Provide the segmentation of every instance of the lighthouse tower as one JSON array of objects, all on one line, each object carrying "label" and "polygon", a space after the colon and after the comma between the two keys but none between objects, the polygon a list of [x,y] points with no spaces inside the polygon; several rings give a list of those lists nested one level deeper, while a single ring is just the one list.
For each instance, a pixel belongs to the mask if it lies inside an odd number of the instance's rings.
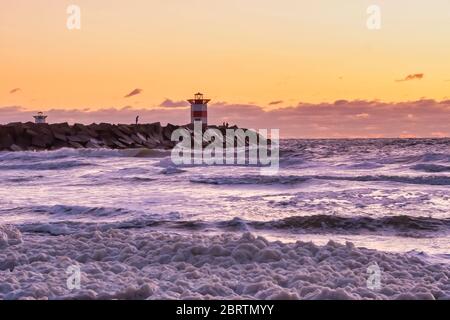
[{"label": "lighthouse tower", "polygon": [[191,123],[193,126],[194,122],[200,121],[202,124],[204,128],[206,127],[208,123],[207,118],[207,105],[210,100],[211,99],[204,99],[204,97],[202,93],[196,93],[194,99],[189,99],[188,101],[191,105]]},{"label": "lighthouse tower", "polygon": [[35,120],[35,123],[38,124],[46,123],[46,120],[47,116],[45,116],[42,112],[38,112],[37,115],[33,116]]}]

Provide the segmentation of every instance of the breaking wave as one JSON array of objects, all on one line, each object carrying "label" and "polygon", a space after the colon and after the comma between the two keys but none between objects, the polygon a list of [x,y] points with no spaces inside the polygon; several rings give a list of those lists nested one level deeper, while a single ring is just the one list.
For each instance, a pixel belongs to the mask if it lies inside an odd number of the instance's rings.
[{"label": "breaking wave", "polygon": [[321,232],[325,231],[333,233],[359,233],[363,231],[371,232],[386,231],[392,231],[399,233],[407,234],[416,232],[421,233],[432,233],[450,231],[450,219],[439,219],[427,217],[414,217],[402,215],[400,216],[387,216],[378,218],[366,217],[344,217],[328,215],[316,215],[314,216],[298,216],[290,217],[279,220],[264,222],[249,222],[249,225],[255,228],[283,229],[311,231]]},{"label": "breaking wave", "polygon": [[81,149],[64,148],[52,151],[41,151],[37,152],[33,151],[9,152],[0,152],[0,163],[2,162],[14,160],[27,161],[42,160],[53,160],[78,157],[83,158],[105,158],[118,157],[157,158],[170,156],[171,152],[170,150],[151,149],[142,148],[136,149],[121,149],[119,150],[102,148],[96,149]]},{"label": "breaking wave", "polygon": [[293,175],[277,176],[244,175],[236,177],[195,177],[190,179],[191,183],[196,183],[218,185],[274,185],[272,184],[289,185],[306,182],[315,179],[319,180],[342,181],[377,182],[394,182],[408,184],[431,185],[450,185],[450,176],[399,176],[377,175],[349,176],[310,175],[300,176]]},{"label": "breaking wave", "polygon": [[73,160],[67,160],[69,161],[64,161],[54,162],[56,161],[48,162],[41,162],[17,164],[0,165],[0,170],[34,170],[38,171],[49,170],[65,170],[75,168],[91,166],[96,166],[95,164],[83,161]]},{"label": "breaking wave", "polygon": [[450,232],[450,218],[415,217],[403,215],[394,216],[372,217],[367,216],[349,217],[323,214],[303,216],[293,216],[281,219],[264,221],[248,220],[236,217],[229,220],[184,220],[179,213],[175,212],[167,214],[146,214],[142,212],[135,212],[121,208],[70,206],[58,205],[56,206],[40,206],[29,208],[18,208],[6,210],[2,210],[2,214],[8,213],[17,215],[30,213],[47,217],[41,217],[41,222],[31,223],[24,223],[18,227],[23,232],[47,233],[53,235],[76,233],[82,228],[95,230],[152,228],[162,229],[195,230],[217,230],[237,232],[257,230],[287,232],[291,233],[318,234],[324,233],[337,234],[385,233],[408,237],[431,237],[444,233]]},{"label": "breaking wave", "polygon": [[0,152],[0,162],[14,160],[26,161],[33,160],[52,160],[77,157],[96,158],[109,157],[120,156],[124,156],[121,154],[128,150],[99,149],[79,149],[63,148],[58,150],[50,151],[41,151],[37,152],[33,151],[9,152]]},{"label": "breaking wave", "polygon": [[190,221],[178,220],[166,220],[140,219],[121,222],[114,227],[121,228],[131,228],[154,227],[174,229],[186,229],[190,230],[215,229],[230,231],[251,231],[252,229],[270,231],[286,231],[296,233],[316,233],[349,234],[374,233],[378,232],[393,233],[400,236],[415,237],[428,237],[435,236],[436,234],[450,231],[450,219],[438,219],[426,217],[395,216],[378,218],[364,217],[345,217],[326,215],[316,215],[312,216],[294,216],[278,220],[264,221],[250,221],[239,218],[235,218],[230,220],[213,222],[197,220]]},{"label": "breaking wave", "polygon": [[205,184],[220,185],[240,185],[263,184],[295,184],[305,182],[312,178],[308,176],[273,176],[251,175],[242,175],[238,177],[229,176],[231,177],[195,177],[190,179],[190,182],[195,183]]},{"label": "breaking wave", "polygon": [[450,166],[439,165],[435,164],[418,164],[410,168],[413,170],[426,172],[430,173],[447,172],[450,172]]}]

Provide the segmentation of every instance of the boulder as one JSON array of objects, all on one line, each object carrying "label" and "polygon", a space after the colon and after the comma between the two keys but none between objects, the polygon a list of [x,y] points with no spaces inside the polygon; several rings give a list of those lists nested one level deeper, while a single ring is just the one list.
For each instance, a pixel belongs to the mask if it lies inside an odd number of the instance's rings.
[{"label": "boulder", "polygon": [[25,134],[26,134],[30,136],[35,137],[39,135],[39,133],[32,129],[28,128],[25,130]]},{"label": "boulder", "polygon": [[24,134],[16,136],[15,140],[15,144],[25,150],[29,148],[32,144],[32,137]]},{"label": "boulder", "polygon": [[23,149],[19,146],[15,144],[13,144],[10,146],[10,150],[13,151],[17,151],[15,152],[19,151],[23,151]]},{"label": "boulder", "polygon": [[20,136],[24,134],[25,128],[24,124],[23,124],[19,122],[14,122],[16,123],[10,123],[5,126],[5,127],[10,129],[10,133],[11,133],[16,137]]},{"label": "boulder", "polygon": [[128,125],[118,125],[118,129],[120,130],[125,134],[129,136],[130,135],[134,133],[134,130],[130,129]]},{"label": "boulder", "polygon": [[151,135],[155,137],[161,137],[162,133],[162,127],[160,123],[161,122],[156,122],[158,123],[154,123],[147,125],[146,126],[146,131],[147,135]]},{"label": "boulder", "polygon": [[124,144],[128,146],[131,146],[135,144],[135,142],[129,138],[119,138],[118,140]]},{"label": "boulder", "polygon": [[112,124],[106,123],[99,123],[101,124],[96,125],[98,124],[93,125],[93,129],[98,132],[110,132],[113,126]]},{"label": "boulder", "polygon": [[98,133],[89,126],[86,126],[82,124],[74,124],[72,132],[74,131],[79,135],[87,136],[96,138],[98,137]]},{"label": "boulder", "polygon": [[113,138],[111,137],[104,137],[103,136],[102,141],[108,148],[116,148],[116,146],[114,142],[113,143]]},{"label": "boulder", "polygon": [[14,143],[14,140],[12,135],[8,132],[6,130],[2,130],[2,132],[0,132],[0,149],[6,149],[10,148]]},{"label": "boulder", "polygon": [[70,146],[77,149],[81,149],[85,147],[81,144],[77,142],[73,141],[70,141],[68,142]]},{"label": "boulder", "polygon": [[67,140],[70,142],[85,143],[86,143],[91,140],[91,137],[83,133],[82,133],[75,135],[67,136]]},{"label": "boulder", "polygon": [[156,148],[161,145],[159,144],[161,143],[151,142],[153,141],[148,141],[144,143],[143,146],[148,147],[146,148],[152,149]]},{"label": "boulder", "polygon": [[53,133],[57,133],[65,135],[66,134],[71,134],[72,130],[68,123],[59,123],[57,124],[52,124],[51,123],[50,128]]},{"label": "boulder", "polygon": [[116,139],[112,139],[112,142],[116,149],[117,147],[123,149],[127,148],[128,147],[117,140]]},{"label": "boulder", "polygon": [[136,133],[136,135],[133,135],[132,138],[133,139],[138,143],[141,144],[145,144],[147,142],[147,138],[143,135],[140,133]]},{"label": "boulder", "polygon": [[118,129],[120,128],[115,127],[112,129],[112,133],[118,138],[128,139],[128,135],[127,135],[120,130]]},{"label": "boulder", "polygon": [[90,148],[95,149],[102,148],[103,145],[102,142],[99,141],[95,139],[91,139],[88,143],[87,141],[86,148]]},{"label": "boulder", "polygon": [[33,136],[31,141],[31,145],[36,147],[43,148],[49,147],[52,145],[53,141],[54,140],[52,136],[44,135],[40,135],[36,136]]},{"label": "boulder", "polygon": [[62,141],[66,141],[68,140],[66,135],[63,133],[61,133],[53,132],[53,134],[55,138],[56,139]]},{"label": "boulder", "polygon": [[55,140],[52,146],[51,147],[52,150],[55,150],[63,148],[71,147],[68,142],[59,140]]}]

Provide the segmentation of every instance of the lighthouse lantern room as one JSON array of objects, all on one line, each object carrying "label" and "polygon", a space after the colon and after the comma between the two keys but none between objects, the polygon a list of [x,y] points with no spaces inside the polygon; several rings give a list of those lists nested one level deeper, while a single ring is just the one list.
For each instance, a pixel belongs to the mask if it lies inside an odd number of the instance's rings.
[{"label": "lighthouse lantern room", "polygon": [[194,99],[189,99],[188,101],[191,105],[191,123],[193,126],[194,122],[196,122],[200,121],[202,123],[203,127],[206,127],[208,123],[207,114],[207,105],[209,101],[210,103],[210,99],[205,99],[202,93],[196,93]]}]

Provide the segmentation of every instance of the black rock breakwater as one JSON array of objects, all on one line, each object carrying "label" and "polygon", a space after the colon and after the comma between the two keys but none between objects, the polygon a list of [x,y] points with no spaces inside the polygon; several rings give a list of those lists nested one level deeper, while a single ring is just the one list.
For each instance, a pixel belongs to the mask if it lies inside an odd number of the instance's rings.
[{"label": "black rock breakwater", "polygon": [[[0,151],[29,151],[52,150],[64,148],[97,148],[120,149],[145,148],[154,149],[170,149],[174,147],[177,142],[171,141],[172,133],[179,128],[189,129],[193,138],[193,131],[190,125],[184,126],[180,126],[169,124],[163,126],[159,123],[131,125],[121,124],[116,125],[107,123],[93,124],[87,125],[79,124],[69,125],[68,123],[46,124],[37,124],[30,122],[25,123],[12,123],[5,125],[0,125]],[[238,126],[226,127],[209,126],[208,128],[219,129],[223,135],[225,137],[226,133],[226,129],[238,129]],[[249,146],[249,140],[238,138],[234,138],[234,144],[239,140]],[[265,139],[260,135],[256,133],[258,142]],[[212,141],[203,141],[204,146],[208,144]],[[224,144],[225,148],[227,142],[225,138]],[[266,141],[270,144],[270,140]]]},{"label": "black rock breakwater", "polygon": [[105,123],[87,125],[79,124],[69,125],[68,123],[48,124],[37,124],[29,122],[27,123],[12,123],[5,125],[0,125],[0,151],[51,150],[63,148],[105,148],[116,149],[139,148],[172,148],[175,143],[171,141],[172,132],[179,127],[171,124],[163,126],[159,123],[132,125],[121,124],[117,125]]}]

